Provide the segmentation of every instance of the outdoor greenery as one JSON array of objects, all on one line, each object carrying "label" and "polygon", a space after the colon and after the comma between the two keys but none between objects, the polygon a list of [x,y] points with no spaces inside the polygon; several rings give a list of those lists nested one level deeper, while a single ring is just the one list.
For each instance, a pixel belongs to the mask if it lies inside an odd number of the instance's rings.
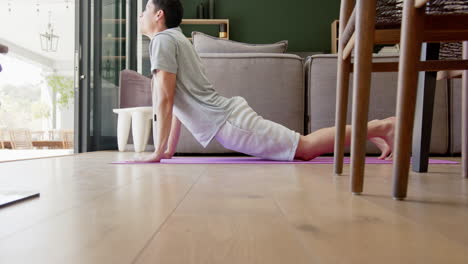
[{"label": "outdoor greenery", "polygon": [[50,108],[46,103],[42,102],[34,102],[31,106],[31,111],[34,119],[38,119],[49,118],[50,116]]},{"label": "outdoor greenery", "polygon": [[0,126],[23,128],[28,126],[33,120],[31,113],[31,108],[32,104],[40,99],[40,90],[35,87],[31,85],[18,86],[10,85],[5,85],[0,88]]},{"label": "outdoor greenery", "polygon": [[65,108],[69,106],[70,102],[73,102],[74,98],[73,80],[71,77],[58,75],[51,75],[46,77],[47,85],[52,89],[52,93],[55,98],[57,105],[62,108]]},{"label": "outdoor greenery", "polygon": [[[6,85],[0,86],[0,127],[31,128],[33,122],[43,119],[47,119],[52,117],[52,128],[55,128],[57,108],[65,109],[73,104],[74,99],[73,78],[59,75],[48,75],[42,82],[23,85]],[[46,83],[50,90],[52,106],[41,100],[41,91],[40,87]]]},{"label": "outdoor greenery", "polygon": [[56,122],[57,104],[61,108],[66,108],[73,99],[74,97],[73,80],[71,77],[56,75],[48,75],[46,79],[48,87],[51,88],[52,110],[52,120],[53,128],[56,129]]}]

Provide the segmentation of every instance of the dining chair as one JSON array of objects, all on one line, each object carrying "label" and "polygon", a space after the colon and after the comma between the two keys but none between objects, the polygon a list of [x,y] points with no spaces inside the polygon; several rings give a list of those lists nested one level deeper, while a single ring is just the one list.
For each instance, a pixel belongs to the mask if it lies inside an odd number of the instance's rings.
[{"label": "dining chair", "polygon": [[[393,178],[393,198],[398,199],[404,199],[406,194],[412,139],[418,80],[418,72],[423,71],[429,72],[448,71],[468,68],[468,60],[420,60],[422,43],[454,42],[468,40],[468,1],[450,0],[377,0],[357,0],[355,4],[353,0],[343,0],[340,9],[338,62],[335,156],[334,169],[336,174],[342,173],[349,78],[349,73],[354,72],[353,89],[351,157],[351,190],[355,195],[363,192],[363,185],[365,162],[370,85],[372,72],[381,72],[398,71],[398,83],[394,153]],[[372,63],[372,57],[373,46],[381,44],[400,44],[400,56],[399,63]],[[355,54],[353,62],[351,56],[353,49]]]}]

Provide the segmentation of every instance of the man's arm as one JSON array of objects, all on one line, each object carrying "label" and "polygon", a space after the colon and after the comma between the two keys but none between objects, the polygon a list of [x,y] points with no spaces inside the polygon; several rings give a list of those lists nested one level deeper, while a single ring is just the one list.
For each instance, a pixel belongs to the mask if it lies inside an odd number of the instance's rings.
[{"label": "man's arm", "polygon": [[173,108],[176,84],[176,74],[170,73],[165,71],[157,70],[155,74],[155,80],[153,89],[155,89],[157,96],[157,105],[156,109],[157,123],[157,133],[155,145],[155,154],[163,154],[166,149],[170,134],[171,130],[173,114]]},{"label": "man's arm", "polygon": [[171,129],[168,145],[166,152],[166,154],[169,156],[164,158],[170,158],[175,154],[179,139],[180,135],[181,122],[178,119],[175,115],[173,115]]},{"label": "man's arm", "polygon": [[167,156],[166,149],[168,149],[168,143],[171,132],[171,130],[173,119],[173,107],[176,84],[176,74],[160,70],[155,70],[153,74],[153,79],[152,83],[153,93],[156,93],[156,100],[153,96],[153,104],[156,104],[156,108],[155,112],[157,119],[155,143],[154,141],[155,151],[151,155],[147,157],[134,159],[133,162],[158,162]]}]

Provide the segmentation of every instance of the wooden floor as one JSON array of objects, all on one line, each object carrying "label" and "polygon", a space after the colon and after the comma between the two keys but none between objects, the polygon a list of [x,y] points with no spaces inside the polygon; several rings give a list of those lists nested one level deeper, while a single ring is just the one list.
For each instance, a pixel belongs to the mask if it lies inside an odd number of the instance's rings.
[{"label": "wooden floor", "polygon": [[332,165],[299,164],[245,165],[174,165],[166,164],[112,165],[108,162],[132,157],[132,153],[98,152],[65,157],[0,163],[0,188],[38,189],[42,197],[0,209],[0,263],[182,263],[234,263],[238,264],[255,263],[275,264],[328,263],[468,263],[468,180],[461,178],[459,165],[432,165],[428,174],[410,174],[409,198],[403,202],[391,200],[391,165],[367,165],[364,195],[354,196],[348,191],[349,167],[345,165],[345,175],[338,177],[332,175]]}]

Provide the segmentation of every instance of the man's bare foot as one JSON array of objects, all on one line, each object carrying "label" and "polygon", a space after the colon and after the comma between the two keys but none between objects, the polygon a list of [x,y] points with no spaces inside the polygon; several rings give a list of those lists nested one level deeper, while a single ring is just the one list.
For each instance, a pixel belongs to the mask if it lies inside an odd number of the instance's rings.
[{"label": "man's bare foot", "polygon": [[373,143],[380,149],[381,153],[380,159],[390,160],[393,158],[393,154],[394,134],[395,121],[395,117],[389,117],[382,120],[374,120],[370,122],[378,122],[381,129],[381,135],[368,139]]},{"label": "man's bare foot", "polygon": [[381,155],[377,158],[380,159],[386,159],[392,152],[392,150],[385,140],[379,137],[376,137],[368,139],[377,146],[381,152]]},{"label": "man's bare foot", "polygon": [[382,121],[386,123],[385,128],[385,132],[383,138],[393,151],[394,145],[394,138],[395,128],[396,118],[393,116],[382,120]]}]

